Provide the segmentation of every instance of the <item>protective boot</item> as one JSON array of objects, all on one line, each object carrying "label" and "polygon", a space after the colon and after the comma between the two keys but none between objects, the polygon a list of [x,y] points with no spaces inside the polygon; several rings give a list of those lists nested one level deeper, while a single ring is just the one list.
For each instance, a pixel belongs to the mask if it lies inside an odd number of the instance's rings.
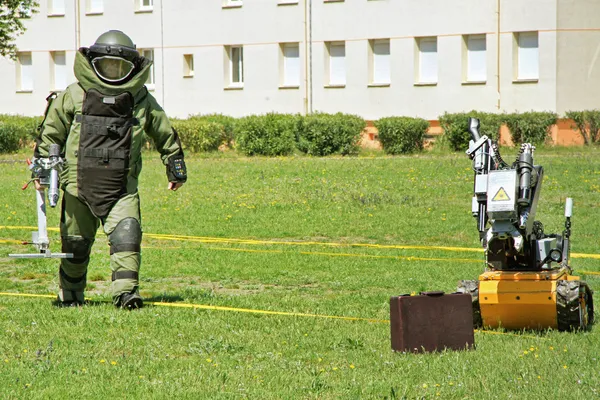
[{"label": "protective boot", "polygon": [[71,291],[63,289],[60,289],[58,293],[57,300],[57,305],[60,307],[74,307],[83,305],[85,300],[83,291]]},{"label": "protective boot", "polygon": [[130,310],[134,309],[143,308],[143,300],[139,293],[138,289],[136,287],[132,292],[128,293],[124,293],[114,299],[114,303],[117,308],[121,308]]}]

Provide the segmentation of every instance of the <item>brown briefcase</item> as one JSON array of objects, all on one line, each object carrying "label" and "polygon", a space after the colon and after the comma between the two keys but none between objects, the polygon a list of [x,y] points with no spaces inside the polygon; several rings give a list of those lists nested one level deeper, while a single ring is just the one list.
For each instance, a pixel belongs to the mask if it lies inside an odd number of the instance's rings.
[{"label": "brown briefcase", "polygon": [[446,348],[455,350],[472,348],[474,344],[472,301],[470,294],[444,294],[444,292],[422,292],[417,296],[405,295],[390,298],[390,305],[391,341],[393,350],[397,351],[408,352],[440,351]]}]

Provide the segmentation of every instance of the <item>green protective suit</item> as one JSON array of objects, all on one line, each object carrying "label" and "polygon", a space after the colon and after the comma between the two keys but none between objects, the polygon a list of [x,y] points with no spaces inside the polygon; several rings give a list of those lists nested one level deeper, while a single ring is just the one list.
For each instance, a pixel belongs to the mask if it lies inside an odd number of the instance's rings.
[{"label": "green protective suit", "polygon": [[[103,82],[97,77],[83,49],[76,53],[74,72],[78,82],[67,87],[49,106],[35,150],[35,157],[47,157],[50,144],[60,144],[67,165],[60,174],[61,187],[64,191],[61,214],[60,228],[63,252],[74,253],[74,258],[61,260],[59,276],[59,299],[64,302],[82,301],[90,252],[98,229],[101,224],[111,246],[112,291],[113,299],[117,302],[120,295],[138,291],[140,262],[141,220],[138,191],[138,177],[142,168],[141,152],[145,133],[152,139],[161,156],[169,177],[169,165],[172,157],[184,157],[181,145],[165,113],[145,87],[150,71],[151,62],[145,59],[141,68],[132,79],[121,85],[110,85]],[[82,132],[82,122],[87,121],[82,114],[86,99],[94,93],[109,96],[125,95],[131,99],[129,104],[133,104],[130,121],[128,138],[125,145],[128,149],[106,151],[105,156],[122,162],[122,186],[119,192],[99,207],[94,207],[89,200],[90,194],[103,202],[101,188],[96,185],[103,180],[86,175],[83,179],[78,163],[90,161],[81,157],[80,139]],[[102,128],[87,122],[85,131],[89,133]],[[103,157],[94,149],[88,156]],[[118,155],[129,152],[127,158]],[[81,195],[87,191],[88,196]],[[89,191],[88,185],[94,188]]]}]

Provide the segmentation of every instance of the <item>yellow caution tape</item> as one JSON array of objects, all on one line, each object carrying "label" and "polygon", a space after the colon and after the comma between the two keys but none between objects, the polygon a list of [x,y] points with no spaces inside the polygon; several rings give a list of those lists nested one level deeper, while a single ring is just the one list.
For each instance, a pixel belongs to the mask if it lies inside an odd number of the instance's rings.
[{"label": "yellow caution tape", "polygon": [[[465,252],[475,252],[482,253],[484,249],[478,248],[472,248],[441,246],[403,245],[388,245],[361,243],[318,242],[314,241],[285,241],[226,238],[196,236],[182,235],[162,234],[144,233],[144,236],[157,239],[206,243],[230,243],[260,245],[276,245],[313,246],[315,245],[337,247],[359,247],[385,249],[420,250],[435,250]],[[600,254],[571,253],[571,258],[577,258],[600,259]],[[29,226],[0,226],[0,229],[21,230],[37,230],[37,227]],[[59,231],[59,228],[49,228],[48,231]]]},{"label": "yellow caution tape", "polygon": [[[227,311],[249,313],[267,315],[273,315],[320,318],[353,321],[361,321],[375,323],[385,323],[390,324],[389,320],[369,318],[354,317],[325,315],[319,314],[292,312],[275,311],[265,310],[240,308],[221,306],[207,305],[184,303],[150,302],[145,302],[148,304],[161,307],[184,308],[212,310],[219,311]],[[24,297],[37,298],[47,298],[56,299],[56,295],[17,293],[0,292],[0,296]],[[547,340],[547,339],[535,336],[530,336],[504,332],[500,332],[475,329],[474,332],[479,333],[501,335],[507,335],[519,337]],[[86,300],[91,301],[92,299],[86,297]]]}]

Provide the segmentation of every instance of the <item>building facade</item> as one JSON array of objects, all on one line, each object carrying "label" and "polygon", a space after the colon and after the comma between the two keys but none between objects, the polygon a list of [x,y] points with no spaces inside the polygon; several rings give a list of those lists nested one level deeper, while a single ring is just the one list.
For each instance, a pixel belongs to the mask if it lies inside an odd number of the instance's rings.
[{"label": "building facade", "polygon": [[78,47],[91,45],[100,34],[110,29],[120,29],[132,38],[143,55],[155,61],[148,87],[171,116],[185,117],[191,114],[221,113],[236,116],[270,112],[305,113],[317,111],[354,113],[371,120],[387,116],[416,116],[434,121],[442,113],[475,110],[491,112],[554,111],[562,115],[565,111],[598,108],[600,101],[596,94],[600,81],[600,0],[267,0],[40,0],[40,11],[26,21],[27,32],[17,39],[19,53],[16,61],[0,57],[0,113],[40,115],[45,108],[45,97],[52,91],[59,91],[75,80],[71,67]]}]

